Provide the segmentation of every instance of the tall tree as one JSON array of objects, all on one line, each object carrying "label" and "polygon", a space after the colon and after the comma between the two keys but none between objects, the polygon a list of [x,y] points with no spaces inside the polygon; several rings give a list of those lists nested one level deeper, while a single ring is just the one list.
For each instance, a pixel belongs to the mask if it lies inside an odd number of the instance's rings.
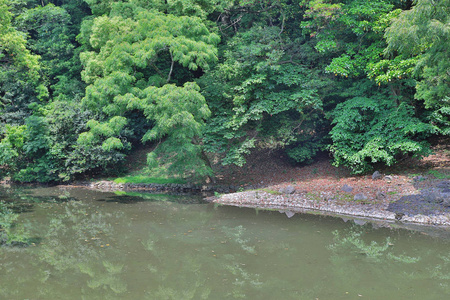
[{"label": "tall tree", "polygon": [[[415,98],[424,101],[426,108],[432,111],[431,121],[438,126],[442,134],[450,135],[450,15],[450,0],[435,1],[431,0],[415,0],[413,8],[401,12],[386,31],[386,39],[388,43],[385,53],[403,64],[409,61],[416,61],[415,65],[410,69],[417,80]],[[403,74],[397,74],[399,77]]]},{"label": "tall tree", "polygon": [[69,100],[76,98],[80,99],[83,94],[84,85],[80,81],[80,66],[79,59],[75,53],[76,43],[70,29],[71,17],[67,11],[63,8],[50,3],[44,6],[39,5],[30,9],[26,9],[16,18],[15,22],[20,30],[27,33],[29,37],[29,48],[32,52],[40,55],[43,75],[43,82],[49,91],[49,98],[59,98]]},{"label": "tall tree", "polygon": [[2,123],[23,124],[24,119],[32,113],[28,106],[31,102],[39,102],[39,99],[45,98],[48,94],[46,87],[40,83],[40,72],[41,66],[39,62],[40,57],[32,53],[27,47],[27,41],[25,35],[13,26],[13,16],[11,12],[10,1],[2,0],[0,2],[0,98],[1,112],[0,119]]},{"label": "tall tree", "polygon": [[319,149],[323,123],[320,117],[322,113],[322,100],[317,91],[323,85],[306,54],[309,49],[299,31],[297,19],[301,17],[300,7],[292,8],[287,2],[281,1],[258,2],[254,1],[242,1],[224,13],[220,25],[224,34],[229,36],[223,48],[223,60],[216,66],[215,70],[204,76],[200,81],[214,115],[209,124],[205,140],[206,148],[212,152],[225,154],[222,163],[227,164],[234,164],[242,166],[245,162],[245,155],[255,148],[266,149],[283,149],[295,160],[301,162],[310,160]]},{"label": "tall tree", "polygon": [[83,25],[80,40],[89,43],[92,51],[83,52],[81,57],[84,68],[82,75],[88,85],[83,103],[87,109],[97,114],[97,121],[89,123],[90,131],[80,135],[79,141],[88,147],[100,143],[104,149],[119,150],[125,146],[123,136],[117,126],[123,129],[127,121],[127,114],[133,111],[141,111],[152,128],[143,136],[143,141],[160,141],[161,144],[149,158],[152,165],[156,157],[170,160],[169,169],[181,173],[190,173],[194,164],[185,164],[188,169],[184,169],[180,163],[194,161],[196,165],[194,169],[196,175],[204,175],[210,172],[206,162],[199,158],[202,154],[198,141],[204,121],[210,114],[204,98],[200,93],[197,85],[178,75],[187,70],[207,70],[210,63],[217,60],[217,50],[215,46],[219,41],[218,35],[209,31],[201,19],[197,17],[177,16],[163,13],[136,5],[130,5],[124,16],[120,15],[120,10],[112,3],[110,16],[101,16]]},{"label": "tall tree", "polygon": [[[334,80],[335,91],[328,96],[327,114],[333,125],[330,134],[332,142],[328,149],[334,154],[335,165],[346,165],[356,173],[369,172],[375,163],[394,164],[398,158],[407,155],[421,156],[429,153],[429,145],[423,140],[435,131],[433,126],[428,125],[418,118],[415,104],[411,99],[414,80],[407,76],[400,76],[384,81],[380,78],[387,75],[382,71],[389,62],[380,60],[387,45],[383,38],[384,32],[399,11],[393,8],[404,6],[403,2],[392,0],[384,0],[368,1],[356,0],[340,1],[312,0],[302,2],[306,7],[305,15],[306,21],[301,23],[303,28],[316,42],[315,49],[330,61],[324,71],[337,77]],[[415,64],[416,60],[407,60],[396,66],[408,73]]]}]

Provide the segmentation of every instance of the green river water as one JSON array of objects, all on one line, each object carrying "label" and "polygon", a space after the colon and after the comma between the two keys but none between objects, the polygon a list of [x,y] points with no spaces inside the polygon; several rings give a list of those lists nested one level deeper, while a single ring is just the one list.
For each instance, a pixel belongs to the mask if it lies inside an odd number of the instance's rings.
[{"label": "green river water", "polygon": [[432,299],[450,299],[450,230],[427,228],[416,231],[397,228],[379,228],[370,224],[360,225],[339,218],[298,214],[289,219],[284,213],[243,208],[219,206],[203,203],[201,197],[104,193],[83,189],[63,189],[53,188],[20,189],[4,188],[0,189],[0,200],[17,202],[21,212],[18,222],[24,226],[35,243],[28,247],[0,246],[0,299],[245,299]]}]

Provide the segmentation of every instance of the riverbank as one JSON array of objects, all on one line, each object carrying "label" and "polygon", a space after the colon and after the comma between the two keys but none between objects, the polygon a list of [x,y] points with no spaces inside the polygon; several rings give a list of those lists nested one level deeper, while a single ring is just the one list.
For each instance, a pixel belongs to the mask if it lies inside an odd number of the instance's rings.
[{"label": "riverbank", "polygon": [[[438,180],[420,175],[411,179],[404,176],[379,175],[378,179],[366,176],[358,178],[347,178],[335,181],[324,179],[307,182],[299,182],[294,185],[285,183],[258,189],[236,192],[236,187],[186,184],[118,184],[111,181],[104,181],[92,182],[79,185],[91,189],[108,192],[115,191],[138,191],[142,192],[179,194],[188,193],[203,193],[207,201],[217,204],[279,211],[289,218],[298,213],[317,214],[371,220],[390,223],[394,222],[423,224],[441,226],[450,226],[450,180]],[[214,192],[215,196],[210,196]]]},{"label": "riverbank", "polygon": [[[446,189],[430,188],[414,194],[403,194],[393,197],[389,197],[383,192],[378,192],[378,198],[370,198],[361,193],[353,194],[344,191],[336,193],[332,193],[320,191],[316,193],[295,190],[291,185],[278,191],[267,189],[254,190],[222,195],[209,198],[211,202],[223,205],[229,205],[241,207],[250,207],[259,209],[276,210],[286,214],[289,219],[296,213],[308,213],[369,219],[380,221],[415,223],[443,226],[450,226],[450,203],[446,200],[450,198],[450,194]],[[441,185],[450,186],[450,181],[444,181]]]},{"label": "riverbank", "polygon": [[297,212],[344,216],[373,219],[381,221],[425,224],[443,226],[450,226],[450,144],[445,142],[433,146],[434,154],[421,160],[410,158],[403,161],[392,168],[381,168],[375,173],[358,176],[353,175],[345,168],[332,166],[330,158],[324,158],[308,166],[292,167],[280,156],[267,157],[263,155],[251,157],[249,167],[240,170],[236,169],[230,171],[221,178],[234,178],[238,182],[246,182],[241,184],[242,192],[211,197],[209,201],[222,205],[229,205],[262,209],[278,210],[285,213],[288,217]]},{"label": "riverbank", "polygon": [[[175,183],[164,184],[154,183],[117,183],[107,180],[78,182],[71,185],[104,191],[129,191],[178,194],[189,193],[202,194],[208,201],[218,204],[284,211],[288,217],[294,213],[311,213],[374,219],[385,221],[450,226],[450,143],[444,142],[433,146],[434,154],[421,160],[411,158],[403,161],[392,168],[380,168],[378,173],[356,176],[351,174],[347,168],[333,166],[329,157],[321,157],[311,165],[301,166],[291,164],[283,155],[276,152],[255,152],[247,157],[247,164],[242,167],[230,166],[224,167],[218,163],[213,164],[215,175],[215,183],[192,184],[188,183],[183,184]],[[129,166],[136,166],[142,159],[137,154]],[[143,150],[141,157],[145,157]]]},{"label": "riverbank", "polygon": [[[317,176],[308,180],[284,182],[255,189],[251,186],[243,187],[219,185],[175,184],[158,184],[130,183],[120,184],[109,181],[88,182],[82,185],[91,189],[106,191],[136,191],[158,193],[203,193],[207,201],[222,205],[228,205],[280,211],[291,217],[296,213],[309,213],[369,219],[375,219],[379,221],[415,223],[431,225],[450,226],[450,180],[442,180],[434,176],[416,175],[386,175],[376,171],[373,175],[359,176],[347,176],[336,178],[331,177]],[[323,161],[314,165],[321,166],[323,170],[329,167],[329,162]]]}]

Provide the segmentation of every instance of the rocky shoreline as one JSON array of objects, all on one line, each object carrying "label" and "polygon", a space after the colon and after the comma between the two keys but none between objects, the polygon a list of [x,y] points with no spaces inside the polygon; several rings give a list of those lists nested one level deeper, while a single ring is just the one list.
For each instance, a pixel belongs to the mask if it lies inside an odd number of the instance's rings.
[{"label": "rocky shoreline", "polygon": [[[362,193],[352,193],[354,187],[344,184],[338,193],[320,191],[313,193],[302,191],[290,185],[278,189],[274,187],[236,192],[238,188],[234,186],[224,186],[189,184],[154,184],[132,183],[118,184],[110,181],[87,182],[80,185],[88,188],[103,191],[140,191],[144,192],[185,194],[187,193],[204,194],[206,201],[218,204],[280,211],[291,217],[296,213],[308,213],[367,219],[390,222],[412,223],[442,226],[450,226],[450,180],[432,183],[429,187],[420,189],[413,193],[409,193],[393,197],[384,192],[377,192],[373,198]],[[376,173],[371,179],[376,180],[380,179]],[[416,182],[423,180],[423,178],[414,178]],[[217,196],[212,196],[213,192]]]},{"label": "rocky shoreline", "polygon": [[[209,201],[218,204],[274,210],[286,213],[287,217],[291,217],[296,213],[310,213],[369,219],[391,222],[414,223],[442,226],[450,226],[450,181],[442,181],[429,188],[422,189],[419,193],[415,194],[404,195],[394,201],[384,193],[377,194],[377,199],[371,199],[362,194],[344,196],[322,192],[314,194],[298,191],[292,186],[285,187],[277,191],[265,189],[240,192],[222,195],[215,197],[208,198]],[[343,186],[342,190],[350,192],[348,186]]]}]

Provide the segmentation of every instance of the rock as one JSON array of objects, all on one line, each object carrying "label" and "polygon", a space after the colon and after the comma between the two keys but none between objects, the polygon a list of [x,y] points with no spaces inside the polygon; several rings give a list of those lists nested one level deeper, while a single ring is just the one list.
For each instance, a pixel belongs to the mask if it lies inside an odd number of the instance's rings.
[{"label": "rock", "polygon": [[384,180],[391,181],[393,180],[393,177],[389,175],[386,175],[384,178]]},{"label": "rock", "polygon": [[443,201],[443,196],[442,196],[440,191],[439,190],[431,189],[425,189],[421,191],[421,195],[423,196],[424,200],[430,203],[442,203]]},{"label": "rock", "polygon": [[354,198],[355,201],[364,201],[368,199],[368,197],[361,193],[359,193],[355,195]]},{"label": "rock", "polygon": [[442,204],[444,207],[450,207],[450,198],[444,198]]},{"label": "rock", "polygon": [[288,218],[290,218],[294,216],[295,214],[295,212],[291,211],[286,211],[285,213]]},{"label": "rock", "polygon": [[450,197],[450,188],[446,188],[448,189],[443,189],[441,192],[441,194],[445,197]]},{"label": "rock", "polygon": [[382,176],[380,172],[379,171],[375,171],[372,175],[372,179],[375,180],[381,179]]},{"label": "rock", "polygon": [[398,221],[402,219],[405,214],[403,213],[396,213],[395,215],[395,219],[398,220]]},{"label": "rock", "polygon": [[353,220],[356,225],[358,225],[362,226],[366,224],[367,222],[367,221],[359,219],[355,219]]},{"label": "rock", "polygon": [[448,189],[450,188],[450,181],[443,181],[437,184],[436,185],[437,188]]},{"label": "rock", "polygon": [[385,199],[386,199],[387,196],[386,193],[379,191],[376,193],[376,199],[380,200]]},{"label": "rock", "polygon": [[346,184],[345,183],[341,190],[345,192],[352,192],[353,189],[354,188]]},{"label": "rock", "polygon": [[416,182],[418,182],[426,180],[427,178],[426,176],[422,176],[421,175],[413,177],[413,181]]},{"label": "rock", "polygon": [[441,193],[442,201],[442,205],[445,207],[450,207],[450,189],[444,189]]},{"label": "rock", "polygon": [[290,185],[286,187],[280,189],[279,192],[283,194],[293,194],[295,192],[295,188],[292,186]]}]

